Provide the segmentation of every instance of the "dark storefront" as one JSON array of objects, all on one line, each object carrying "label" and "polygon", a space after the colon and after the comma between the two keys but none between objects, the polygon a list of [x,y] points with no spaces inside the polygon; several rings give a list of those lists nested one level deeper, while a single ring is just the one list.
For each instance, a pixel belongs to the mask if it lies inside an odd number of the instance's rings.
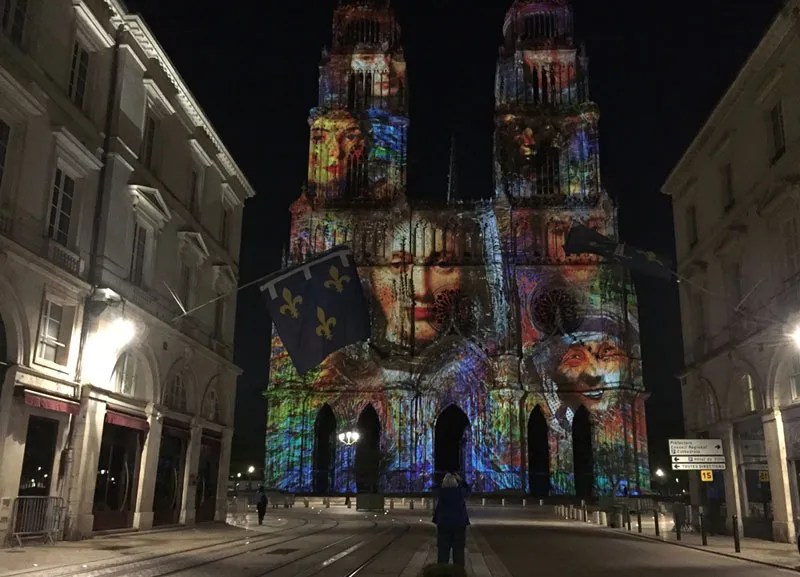
[{"label": "dark storefront", "polygon": [[196,522],[203,522],[213,521],[215,516],[221,440],[217,433],[213,433],[205,430],[202,439],[198,466],[196,490]]},{"label": "dark storefront", "polygon": [[189,440],[189,430],[179,423],[169,424],[165,423],[162,431],[155,485],[153,508],[153,525],[169,525],[179,523],[182,497],[186,450]]},{"label": "dark storefront", "polygon": [[147,422],[140,418],[108,411],[105,420],[98,463],[93,509],[94,531],[132,527],[137,492],[139,467],[144,436],[148,428]]}]

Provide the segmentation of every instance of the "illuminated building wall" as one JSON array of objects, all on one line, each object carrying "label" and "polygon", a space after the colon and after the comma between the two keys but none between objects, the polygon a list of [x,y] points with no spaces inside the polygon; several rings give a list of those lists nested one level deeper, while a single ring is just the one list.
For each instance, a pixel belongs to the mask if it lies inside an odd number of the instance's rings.
[{"label": "illuminated building wall", "polygon": [[319,106],[311,113],[308,187],[293,205],[288,261],[294,264],[339,244],[352,245],[370,304],[373,331],[370,343],[351,346],[329,357],[320,367],[300,378],[276,335],[272,342],[266,450],[266,483],[297,492],[354,490],[353,452],[334,440],[322,466],[319,454],[322,414],[333,414],[336,431],[354,429],[371,405],[380,425],[378,487],[385,492],[429,491],[443,463],[437,454],[437,420],[447,407],[456,406],[467,420],[457,464],[478,491],[529,491],[535,493],[596,495],[650,488],[635,294],[625,272],[590,255],[566,257],[562,245],[571,224],[579,222],[616,237],[615,210],[600,184],[597,137],[598,110],[586,91],[586,62],[572,46],[570,9],[563,0],[514,3],[504,25],[506,43],[498,64],[496,86],[495,183],[491,200],[424,205],[406,200],[407,126],[405,65],[394,15],[382,2],[345,2],[335,12],[333,49],[322,57]]}]

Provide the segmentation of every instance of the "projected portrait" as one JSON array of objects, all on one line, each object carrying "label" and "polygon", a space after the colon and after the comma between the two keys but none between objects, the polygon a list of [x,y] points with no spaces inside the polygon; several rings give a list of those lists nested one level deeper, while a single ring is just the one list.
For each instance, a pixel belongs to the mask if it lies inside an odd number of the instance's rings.
[{"label": "projected portrait", "polygon": [[310,189],[315,190],[322,188],[338,189],[343,187],[351,180],[357,179],[359,170],[366,167],[367,137],[358,120],[347,111],[338,110],[315,118],[311,124],[308,180]]}]

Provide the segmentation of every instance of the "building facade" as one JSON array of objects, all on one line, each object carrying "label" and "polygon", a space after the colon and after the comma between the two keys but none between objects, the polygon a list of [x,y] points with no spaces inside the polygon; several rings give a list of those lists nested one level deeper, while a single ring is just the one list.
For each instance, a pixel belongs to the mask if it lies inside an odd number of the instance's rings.
[{"label": "building facade", "polygon": [[[237,374],[232,353],[242,203],[254,193],[192,95],[144,22],[115,0],[4,0],[0,44],[0,455],[0,535],[13,524],[17,497],[49,497],[63,500],[67,538],[85,538],[101,530],[224,519]],[[216,298],[221,298],[182,318],[178,298],[187,310]]]},{"label": "building facade", "polygon": [[726,519],[729,530],[733,514],[743,521],[744,534],[794,542],[799,508],[798,479],[800,468],[800,332],[796,343],[790,336],[796,331],[800,306],[798,255],[800,248],[800,103],[795,96],[800,88],[800,1],[788,1],[662,188],[673,201],[678,263],[686,368],[682,384],[687,434],[695,437],[722,438],[728,467],[722,474],[715,472],[713,483],[701,483],[692,477],[692,502],[705,505],[710,513]]},{"label": "building facade", "polygon": [[[586,60],[573,43],[571,6],[564,0],[515,2],[507,15],[496,80],[495,187],[482,202],[459,201],[453,169],[446,201],[437,204],[411,201],[406,195],[408,88],[399,28],[387,1],[344,1],[335,9],[332,50],[323,52],[318,106],[311,111],[308,186],[292,206],[287,263],[299,263],[338,244],[351,244],[370,308],[372,331],[370,342],[345,348],[302,377],[297,374],[278,336],[273,337],[268,403],[265,475],[267,484],[298,492],[382,491],[400,493],[429,491],[445,470],[460,470],[481,493],[506,491],[587,496],[638,491],[650,486],[636,300],[624,272],[589,255],[567,256],[562,245],[572,223],[582,223],[613,237],[616,233],[615,211],[599,181],[597,109],[587,93]],[[358,430],[361,439],[352,447],[337,441],[339,432]]]}]

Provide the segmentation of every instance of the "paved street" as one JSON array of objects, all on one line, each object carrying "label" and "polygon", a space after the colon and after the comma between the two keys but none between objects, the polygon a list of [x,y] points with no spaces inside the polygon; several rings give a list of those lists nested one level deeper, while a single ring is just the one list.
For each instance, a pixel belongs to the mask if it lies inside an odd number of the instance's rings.
[{"label": "paved street", "polygon": [[[0,576],[21,575],[28,577],[191,577],[417,577],[424,566],[435,561],[434,533],[429,510],[396,509],[376,516],[338,507],[326,509],[271,510],[264,527],[255,526],[251,515],[244,529],[215,525],[195,529],[109,536],[83,542],[0,550]],[[573,521],[556,520],[548,510],[475,506],[471,511],[474,524],[469,533],[467,550],[468,573],[475,577],[527,577],[533,575],[646,576],[744,576],[753,577],[791,575],[795,572],[665,543]]]}]

